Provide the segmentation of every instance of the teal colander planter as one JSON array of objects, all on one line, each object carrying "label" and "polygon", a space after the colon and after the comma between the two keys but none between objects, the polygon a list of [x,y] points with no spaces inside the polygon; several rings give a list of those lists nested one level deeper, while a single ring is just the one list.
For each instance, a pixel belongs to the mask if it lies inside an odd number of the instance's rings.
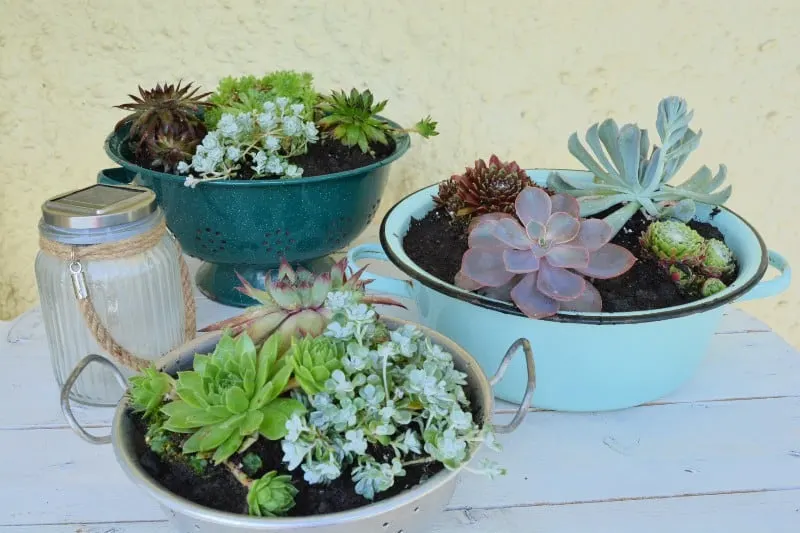
[{"label": "teal colander planter", "polygon": [[238,292],[237,272],[256,287],[263,288],[267,272],[278,267],[282,258],[315,271],[329,268],[332,262],[328,255],[345,247],[363,231],[374,217],[387,183],[390,165],[407,152],[410,146],[409,136],[405,134],[397,138],[395,151],[389,157],[365,167],[349,171],[293,180],[236,180],[201,183],[193,189],[184,186],[184,177],[148,169],[132,164],[127,146],[128,126],[108,136],[105,143],[106,154],[122,168],[101,170],[97,182],[109,184],[131,183],[152,189],[165,216],[167,225],[187,254],[203,261],[196,278],[199,289],[213,301],[242,308],[254,303],[250,298]]},{"label": "teal colander planter", "polygon": [[[450,338],[475,356],[481,368],[492,369],[499,363],[497,352],[516,338],[528,338],[536,356],[537,386],[530,405],[538,408],[565,411],[600,411],[621,409],[657,400],[675,391],[690,379],[706,354],[727,305],[733,302],[774,296],[786,290],[791,280],[791,269],[782,255],[768,249],[756,230],[742,218],[724,207],[712,217],[712,206],[698,205],[698,218],[711,223],[720,230],[739,261],[738,277],[729,287],[710,297],[678,306],[648,311],[617,313],[593,313],[563,312],[551,317],[535,320],[525,316],[511,304],[465,291],[424,271],[406,255],[401,244],[412,218],[421,218],[433,208],[433,196],[438,192],[438,183],[411,194],[399,202],[385,215],[380,230],[380,244],[367,244],[351,248],[348,257],[352,269],[360,259],[388,260],[409,277],[409,281],[388,278],[366,273],[361,279],[374,279],[368,288],[372,291],[410,299],[416,303],[420,322]],[[507,377],[495,389],[497,397],[515,403],[525,401],[519,391],[526,369],[512,361]],[[537,182],[544,184],[550,169],[526,171]],[[781,272],[779,276],[769,280],[762,280],[769,265]],[[559,171],[585,174],[580,171]]]}]

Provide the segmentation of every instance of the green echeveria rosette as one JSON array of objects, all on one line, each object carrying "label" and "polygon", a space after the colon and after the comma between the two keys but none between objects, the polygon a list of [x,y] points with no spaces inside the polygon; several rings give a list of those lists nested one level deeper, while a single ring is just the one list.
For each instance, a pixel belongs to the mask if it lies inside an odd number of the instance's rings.
[{"label": "green echeveria rosette", "polygon": [[735,260],[732,252],[722,241],[715,239],[709,239],[706,243],[702,262],[699,267],[703,274],[711,278],[723,278],[732,274],[735,268]]},{"label": "green echeveria rosette", "polygon": [[705,240],[701,235],[684,223],[673,220],[653,221],[641,236],[640,241],[644,250],[660,262],[669,265],[678,263],[693,267],[700,265],[702,261],[705,248]]},{"label": "green echeveria rosette", "polygon": [[259,479],[254,481],[248,490],[247,499],[249,515],[270,517],[283,516],[294,507],[298,489],[291,482],[291,475],[279,475],[272,470]]},{"label": "green echeveria rosette", "polygon": [[342,360],[344,356],[344,351],[341,345],[329,337],[312,337],[308,336],[300,340],[293,339],[291,348],[288,354],[288,361],[294,371],[294,376],[297,382],[308,395],[314,395],[325,391],[325,384],[335,370],[342,368]]},{"label": "green echeveria rosette", "polygon": [[285,422],[295,414],[306,412],[303,404],[292,398],[279,397],[285,390],[291,375],[291,367],[278,357],[280,338],[273,334],[258,351],[250,338],[245,333],[235,339],[227,332],[219,341],[213,353],[209,355],[195,354],[192,371],[178,372],[175,390],[177,398],[162,407],[160,412],[168,417],[163,426],[165,430],[190,435],[183,445],[182,452],[186,454],[196,453],[209,454],[215,464],[220,464],[238,451],[246,439],[253,440],[259,435],[271,440],[280,440],[286,433]]}]

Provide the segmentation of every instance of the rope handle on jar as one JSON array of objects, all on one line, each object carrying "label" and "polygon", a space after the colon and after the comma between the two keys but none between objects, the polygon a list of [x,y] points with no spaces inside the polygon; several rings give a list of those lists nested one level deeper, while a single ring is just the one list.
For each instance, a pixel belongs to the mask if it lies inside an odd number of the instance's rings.
[{"label": "rope handle on jar", "polygon": [[[151,361],[138,357],[120,345],[103,324],[91,300],[85,278],[85,271],[81,261],[119,259],[136,255],[154,247],[160,242],[167,229],[165,222],[161,221],[158,225],[149,231],[134,237],[113,242],[87,246],[70,246],[40,237],[40,249],[48,254],[69,262],[69,270],[78,306],[87,326],[100,346],[109,353],[116,362],[134,370],[139,371],[150,365]],[[181,275],[182,294],[185,310],[185,342],[193,339],[196,334],[196,306],[193,294],[193,288],[188,266],[184,259],[180,245],[173,235],[172,239],[177,249]]]}]

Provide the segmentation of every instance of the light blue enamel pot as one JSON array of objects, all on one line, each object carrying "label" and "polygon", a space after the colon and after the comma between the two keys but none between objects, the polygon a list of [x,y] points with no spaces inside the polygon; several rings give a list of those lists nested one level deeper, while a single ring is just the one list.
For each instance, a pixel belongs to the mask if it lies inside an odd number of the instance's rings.
[{"label": "light blue enamel pot", "polygon": [[[369,285],[371,290],[413,300],[418,308],[420,322],[453,340],[474,356],[484,371],[496,368],[503,348],[522,336],[529,340],[536,354],[538,385],[530,405],[542,409],[583,412],[622,409],[657,400],[675,391],[690,379],[707,352],[714,333],[718,327],[726,304],[778,295],[790,285],[791,269],[782,255],[767,249],[762,239],[752,226],[730,210],[723,208],[712,217],[712,206],[699,205],[697,219],[708,222],[720,229],[739,262],[739,277],[727,288],[711,297],[679,306],[649,311],[618,313],[588,313],[564,312],[538,321],[524,316],[512,304],[470,293],[434,277],[420,268],[404,252],[402,242],[412,217],[420,219],[433,208],[432,198],[438,190],[438,183],[411,194],[396,204],[384,217],[380,230],[380,244],[367,244],[353,248],[348,256],[351,266],[364,259],[389,261],[411,279],[402,281],[369,274],[363,278],[375,280]],[[520,404],[526,373],[523,365],[515,360],[503,381],[494,388],[497,398]],[[543,183],[551,169],[527,170],[536,183]],[[761,281],[769,265],[781,272],[775,279]]]}]

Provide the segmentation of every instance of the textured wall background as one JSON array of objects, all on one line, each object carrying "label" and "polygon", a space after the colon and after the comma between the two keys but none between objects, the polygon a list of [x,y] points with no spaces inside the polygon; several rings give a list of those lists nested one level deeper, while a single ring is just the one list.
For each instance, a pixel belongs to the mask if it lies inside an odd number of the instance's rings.
[{"label": "textured wall background", "polygon": [[[392,185],[379,215],[406,193],[443,178],[494,152],[528,167],[578,167],[565,148],[569,134],[612,115],[620,122],[635,121],[653,130],[658,99],[669,94],[683,95],[696,111],[694,124],[706,133],[685,171],[726,162],[735,192],[728,205],[755,225],[769,244],[800,266],[800,242],[795,221],[798,114],[800,110],[800,29],[800,3],[795,0],[571,0],[406,0],[388,3],[368,0],[284,1],[231,0],[159,1],[86,0],[70,2],[0,0],[0,185],[0,319],[9,319],[37,302],[32,263],[37,249],[36,230],[40,203],[51,195],[92,183],[98,170],[111,165],[102,150],[102,140],[122,113],[110,106],[124,102],[138,84],[149,87],[160,81],[195,80],[210,91],[221,77],[289,68],[314,72],[319,88],[370,86],[378,97],[390,98],[387,114],[406,125],[430,112],[440,123],[441,135],[429,142],[415,142],[411,152],[395,166]],[[776,299],[744,305],[799,346],[800,283]]]}]

